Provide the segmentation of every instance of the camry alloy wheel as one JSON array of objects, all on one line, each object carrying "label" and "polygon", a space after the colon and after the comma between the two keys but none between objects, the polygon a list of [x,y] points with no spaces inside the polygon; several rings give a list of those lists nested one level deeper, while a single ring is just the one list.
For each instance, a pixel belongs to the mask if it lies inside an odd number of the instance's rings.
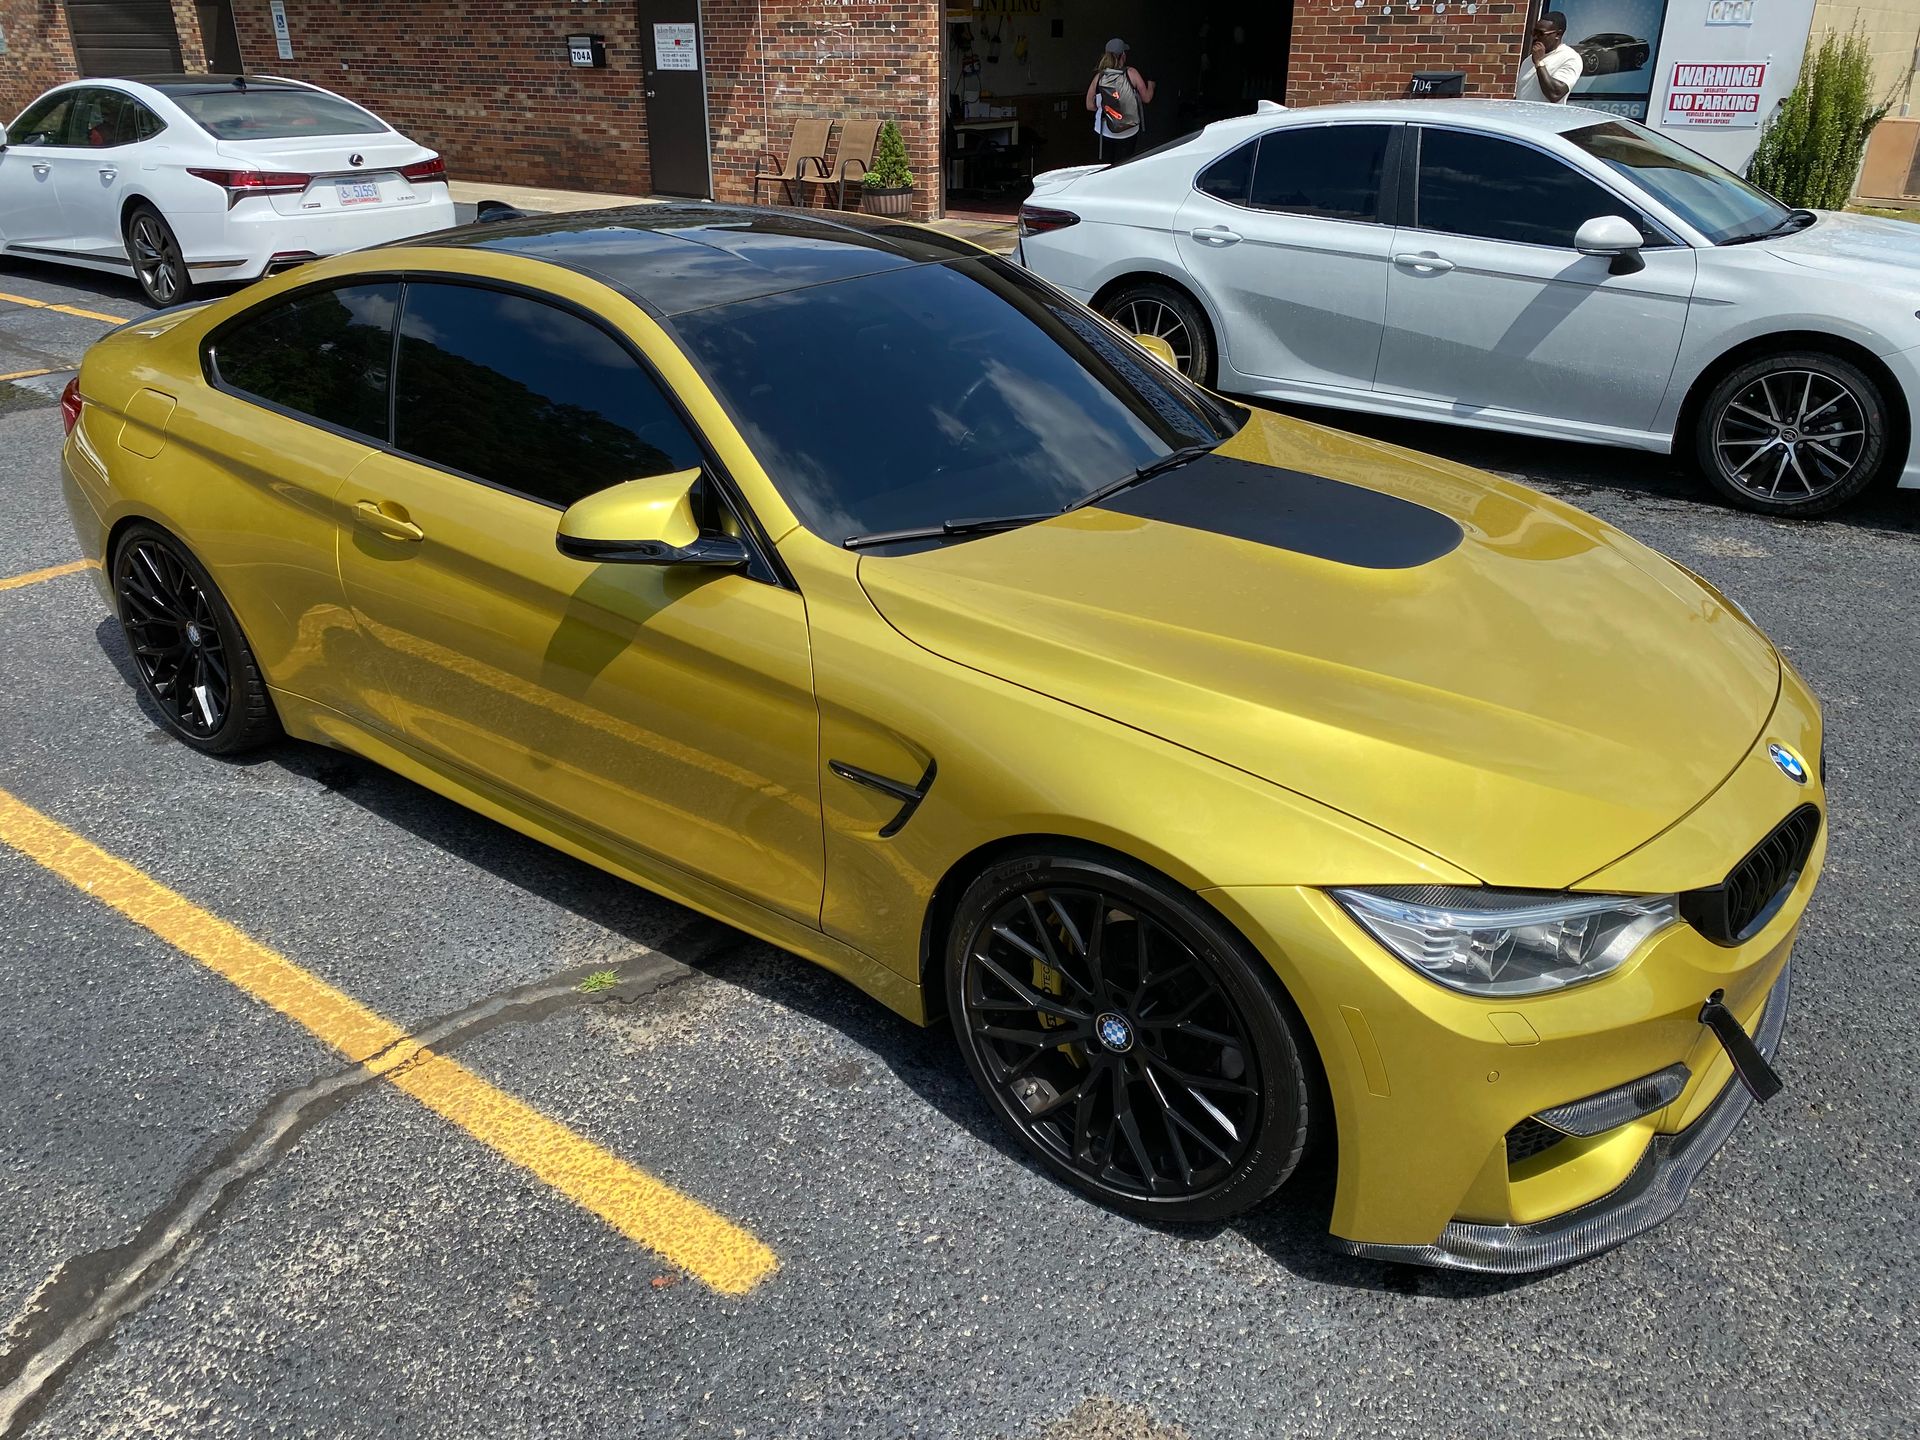
[{"label": "camry alloy wheel", "polygon": [[115,588],[125,632],[136,666],[151,697],[181,730],[195,737],[210,737],[220,730],[231,705],[230,662],[210,600],[182,559],[166,546],[152,539],[138,539],[123,547],[116,564]]},{"label": "camry alloy wheel", "polygon": [[1216,1190],[1235,1173],[1260,1130],[1263,1099],[1255,1047],[1212,962],[1134,902],[1090,887],[1052,886],[1023,890],[992,909],[969,937],[959,980],[965,1037],[1000,1106],[1028,1141],[1096,1191],[1137,1200],[1176,1201]]},{"label": "camry alloy wheel", "polygon": [[164,306],[172,303],[180,295],[184,273],[184,261],[177,242],[158,215],[146,210],[135,217],[129,231],[131,257],[143,286],[151,299]]},{"label": "camry alloy wheel", "polygon": [[1171,306],[1152,298],[1130,299],[1112,314],[1113,321],[1130,334],[1155,337],[1164,340],[1172,350],[1179,372],[1190,377],[1193,372],[1193,351],[1192,336],[1184,320]]},{"label": "camry alloy wheel", "polygon": [[1835,376],[1806,369],[1781,369],[1761,374],[1724,404],[1716,420],[1712,438],[1715,458],[1723,475],[1742,490],[1770,501],[1809,500],[1837,490],[1857,473],[1867,449],[1867,424],[1861,397]]}]

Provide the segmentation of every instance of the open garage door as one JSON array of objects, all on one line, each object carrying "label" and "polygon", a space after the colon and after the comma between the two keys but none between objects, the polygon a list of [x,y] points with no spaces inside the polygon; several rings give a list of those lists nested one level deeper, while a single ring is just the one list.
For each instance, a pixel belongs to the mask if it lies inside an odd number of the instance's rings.
[{"label": "open garage door", "polygon": [[170,0],[68,0],[67,9],[78,69],[82,77],[180,73],[182,64],[175,17]]}]

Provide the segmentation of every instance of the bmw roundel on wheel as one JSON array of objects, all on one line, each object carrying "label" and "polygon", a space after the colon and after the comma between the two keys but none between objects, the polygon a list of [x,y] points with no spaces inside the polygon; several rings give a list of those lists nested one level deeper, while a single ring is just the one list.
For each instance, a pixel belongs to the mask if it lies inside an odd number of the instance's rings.
[{"label": "bmw roundel on wheel", "polygon": [[344,256],[122,329],[92,348],[66,405],[65,492],[155,717],[186,745],[223,754],[284,736],[356,752],[564,850],[826,966],[916,1022],[946,1024],[994,1114],[1037,1165],[1115,1209],[1172,1220],[1210,1220],[1296,1200],[1287,1183],[1309,1148],[1338,1157],[1330,1237],[1348,1253],[1476,1270],[1529,1271],[1603,1251],[1674,1214],[1701,1168],[1779,1081],[1769,1062],[1785,1024],[1790,952],[1826,850],[1819,708],[1801,679],[1732,601],[1609,526],[1513,483],[1218,399],[1050,284],[960,241],[894,224],[666,204],[613,214],[520,220]]}]

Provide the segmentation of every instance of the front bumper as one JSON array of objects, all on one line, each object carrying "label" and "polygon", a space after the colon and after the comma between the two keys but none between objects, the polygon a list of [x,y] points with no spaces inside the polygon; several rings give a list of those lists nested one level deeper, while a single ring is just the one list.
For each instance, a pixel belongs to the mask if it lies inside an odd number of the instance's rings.
[{"label": "front bumper", "polygon": [[[1754,1102],[1737,1078],[1731,1078],[1703,1115],[1679,1134],[1655,1136],[1631,1174],[1615,1191],[1570,1211],[1533,1224],[1502,1225],[1450,1222],[1434,1243],[1421,1245],[1383,1244],[1329,1237],[1334,1249],[1354,1256],[1490,1274],[1528,1273],[1579,1262],[1604,1252],[1662,1223],[1682,1207],[1693,1181],[1728,1140]],[[1790,965],[1774,984],[1753,1039],[1762,1053],[1772,1059],[1784,1028],[1789,994]]]}]

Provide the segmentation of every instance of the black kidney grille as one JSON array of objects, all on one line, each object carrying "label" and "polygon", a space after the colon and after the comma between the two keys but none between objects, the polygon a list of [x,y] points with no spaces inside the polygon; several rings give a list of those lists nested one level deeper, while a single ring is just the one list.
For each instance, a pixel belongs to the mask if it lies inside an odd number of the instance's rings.
[{"label": "black kidney grille", "polygon": [[1778,899],[1799,879],[1817,838],[1821,822],[1820,810],[1810,803],[1793,811],[1734,868],[1720,885],[1683,893],[1678,899],[1682,915],[1708,939],[1725,946],[1740,944],[1765,923]]}]

